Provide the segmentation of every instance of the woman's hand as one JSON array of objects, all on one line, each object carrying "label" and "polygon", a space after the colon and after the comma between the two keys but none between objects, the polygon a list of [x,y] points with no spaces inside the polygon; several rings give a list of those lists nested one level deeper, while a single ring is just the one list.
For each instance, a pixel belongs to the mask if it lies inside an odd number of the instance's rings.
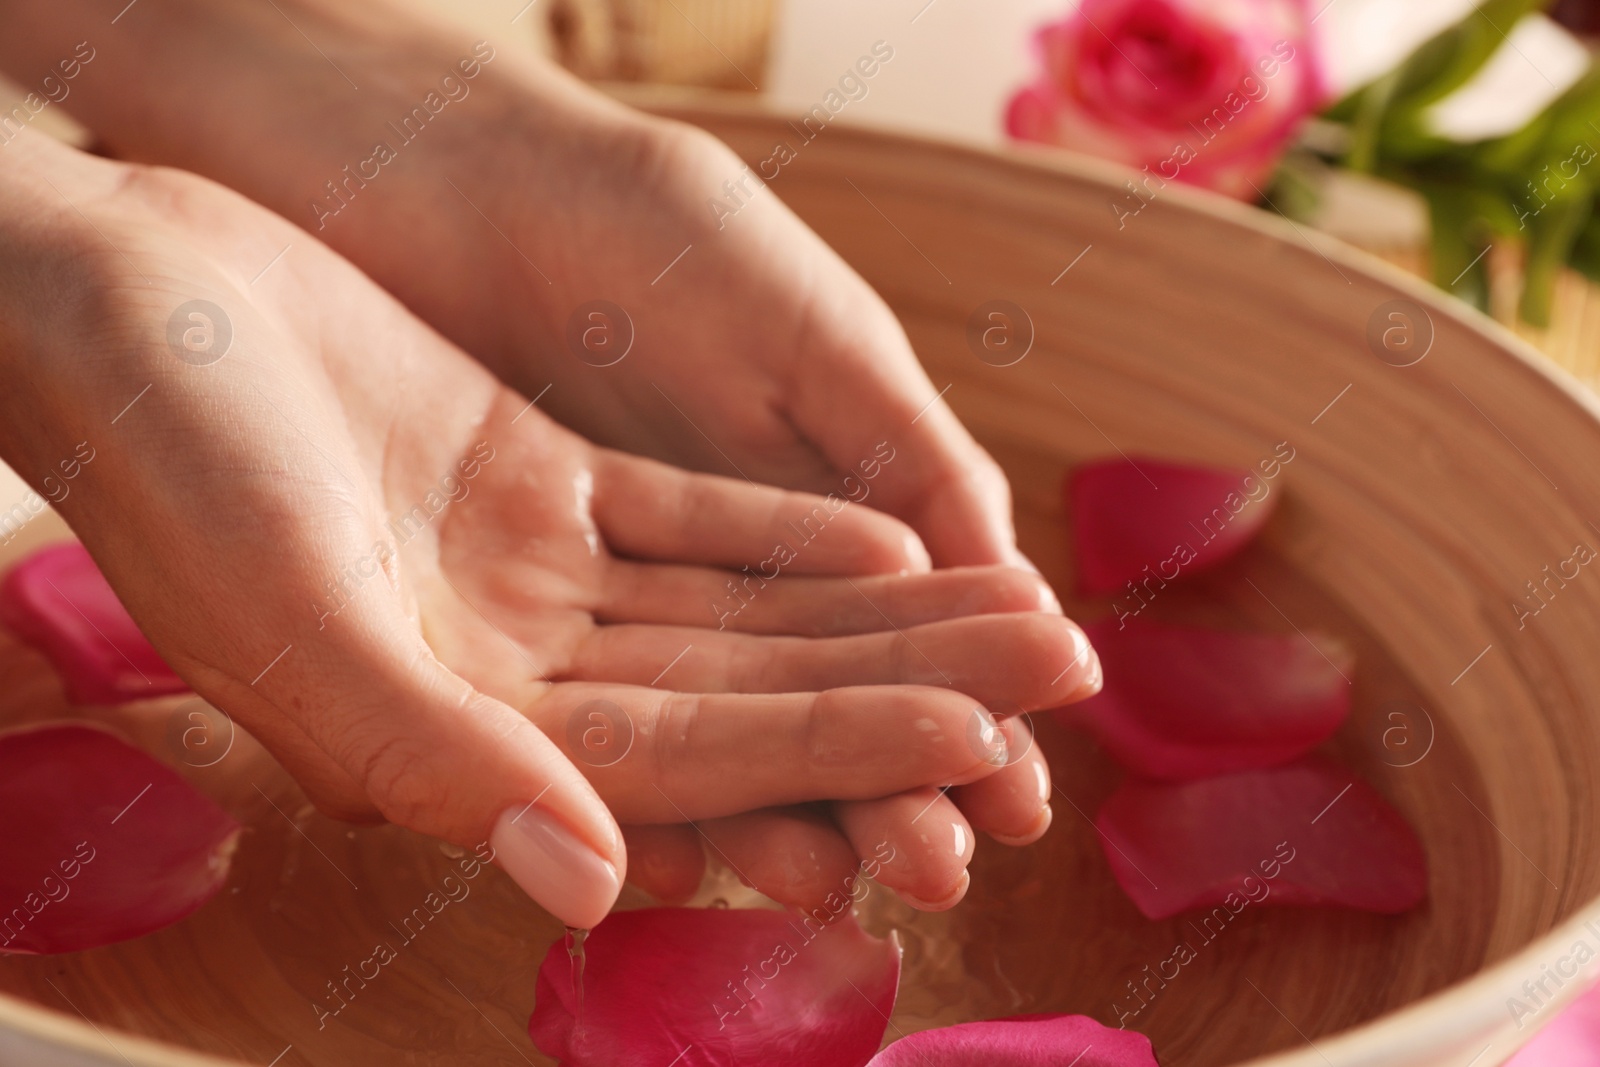
[{"label": "woman's hand", "polygon": [[[194,176],[97,161],[28,133],[6,146],[0,263],[4,272],[0,454],[34,482],[85,439],[98,453],[61,509],[161,652],[194,687],[262,739],[324,811],[350,818],[380,816],[468,846],[487,838],[519,885],[570,925],[591,926],[608,910],[626,866],[617,824],[732,818],[751,808],[838,799],[839,821],[806,831],[862,858],[881,841],[905,841],[903,866],[882,880],[914,899],[937,905],[971,857],[968,824],[944,796],[917,814],[894,794],[957,782],[970,791],[1003,777],[972,737],[978,700],[1051,707],[1093,687],[1098,669],[1080,631],[1056,615],[1010,614],[946,621],[972,611],[1028,612],[1049,598],[1035,576],[1000,570],[927,573],[927,555],[905,525],[864,508],[677,470],[588,445],[502,386],[327,249],[241,198]],[[596,715],[633,738],[624,755],[590,745]],[[793,549],[772,580],[727,568],[773,557],[780,541]],[[740,855],[765,872],[791,838],[750,843]],[[940,854],[924,857],[915,842],[942,824]],[[771,633],[839,634],[808,640]]]},{"label": "woman's hand", "polygon": [[[184,167],[233,187],[320,237],[526,396],[554,384],[539,406],[592,440],[692,468],[818,492],[838,492],[886,440],[898,456],[871,488],[872,506],[903,518],[919,533],[938,566],[1021,562],[1014,547],[1007,484],[998,469],[960,425],[919,366],[897,320],[874,292],[802,223],[726,147],[703,133],[625,109],[525,53],[509,13],[501,38],[482,42],[379,0],[176,0],[127,12],[63,100],[117,156]],[[36,82],[120,7],[89,0],[4,0],[0,61],[19,82]]]}]

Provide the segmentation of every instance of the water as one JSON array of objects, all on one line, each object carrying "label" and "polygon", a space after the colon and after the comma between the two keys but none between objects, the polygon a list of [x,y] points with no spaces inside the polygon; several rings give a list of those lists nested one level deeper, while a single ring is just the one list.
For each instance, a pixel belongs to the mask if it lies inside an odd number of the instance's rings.
[{"label": "water", "polygon": [[584,970],[586,957],[584,947],[589,931],[585,929],[566,927],[565,944],[569,956],[571,978],[575,1003],[575,1037],[581,1036],[584,1025]]}]

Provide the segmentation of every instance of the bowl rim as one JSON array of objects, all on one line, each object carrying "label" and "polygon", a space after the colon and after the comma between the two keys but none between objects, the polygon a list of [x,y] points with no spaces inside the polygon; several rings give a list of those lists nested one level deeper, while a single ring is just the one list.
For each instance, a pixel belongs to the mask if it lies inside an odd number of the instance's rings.
[{"label": "bowl rim", "polygon": [[[1504,998],[1520,993],[1519,983],[1586,933],[1600,939],[1600,895],[1596,894],[1547,932],[1474,974],[1385,1014],[1303,1045],[1235,1063],[1232,1067],[1327,1067],[1331,1056],[1340,1064],[1434,1063],[1434,1058],[1460,1050],[1476,1056],[1470,1067],[1503,1062],[1600,977],[1600,956],[1583,967],[1539,1008],[1537,1020],[1521,1028],[1510,1017]],[[1416,301],[1429,313],[1489,338],[1508,361],[1600,424],[1600,396],[1511,329],[1410,272],[1327,233],[1311,249]],[[972,166],[996,165],[1095,184],[1115,192],[1137,169],[1059,147],[1013,142],[996,148],[842,119],[837,122],[837,139],[867,142],[961,160]],[[711,121],[756,123],[794,117],[785,109],[772,107],[748,94],[729,91],[606,85],[613,96],[635,107],[702,126]],[[1312,242],[1286,218],[1211,191],[1173,182],[1162,189],[1162,199],[1183,209],[1299,246]],[[1481,1059],[1511,1029],[1519,1034],[1500,1058]],[[1404,1058],[1412,1053],[1433,1058],[1418,1060]],[[931,166],[918,174],[936,173]]]},{"label": "bowl rim", "polygon": [[[1505,1010],[1505,998],[1521,992],[1518,983],[1586,934],[1600,939],[1600,894],[1595,895],[1547,932],[1473,975],[1378,1017],[1293,1048],[1237,1062],[1233,1067],[1329,1067],[1330,1062],[1346,1065],[1434,1064],[1461,1054],[1476,1055],[1466,1067],[1503,1063],[1600,976],[1600,956],[1581,968],[1547,999],[1525,1030]],[[146,1067],[249,1067],[244,1063],[118,1029],[115,1041],[68,1000],[78,1017],[13,994],[0,992],[0,1051],[7,1051],[19,1039],[36,1041],[35,1052],[64,1051],[81,1055],[84,1063]],[[1441,316],[1494,342],[1503,356],[1600,424],[1600,397],[1510,329],[1409,272],[1333,236],[1322,234],[1312,250],[1418,302],[1432,316]],[[1042,179],[1067,178],[1116,190],[1137,170],[1061,148],[1020,144],[989,147],[843,119],[832,125],[831,141],[851,141],[1033,174]],[[732,91],[611,83],[598,86],[621,103],[699,127],[732,122],[756,125],[796,116],[751,94]],[[1297,246],[1311,241],[1285,218],[1206,190],[1171,182],[1161,196],[1178,210],[1201,215]],[[1513,1031],[1518,1035],[1503,1055],[1486,1060],[1481,1057]]]}]

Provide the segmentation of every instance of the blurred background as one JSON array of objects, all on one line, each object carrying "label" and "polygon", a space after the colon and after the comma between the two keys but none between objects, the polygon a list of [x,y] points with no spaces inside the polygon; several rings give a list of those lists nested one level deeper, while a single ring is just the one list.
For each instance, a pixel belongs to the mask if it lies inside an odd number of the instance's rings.
[{"label": "blurred background", "polygon": [[986,146],[1087,153],[1128,166],[1128,198],[1110,211],[1132,213],[1174,181],[1204,187],[1291,219],[1311,244],[1336,236],[1427,278],[1494,316],[1591,386],[1600,386],[1600,215],[1594,206],[1600,183],[1600,0],[1077,0],[416,0],[501,45],[537,48],[592,82],[625,88],[630,100],[700,91],[733,92],[810,121],[811,133],[833,122],[866,124]]}]

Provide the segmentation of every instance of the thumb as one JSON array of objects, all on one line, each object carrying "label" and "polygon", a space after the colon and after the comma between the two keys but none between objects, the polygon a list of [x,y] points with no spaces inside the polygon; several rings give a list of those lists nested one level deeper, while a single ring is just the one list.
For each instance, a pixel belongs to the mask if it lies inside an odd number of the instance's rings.
[{"label": "thumb", "polygon": [[221,699],[254,705],[240,719],[248,729],[263,719],[289,722],[344,773],[341,777],[362,794],[334,801],[339,808],[363,800],[390,822],[473,849],[487,840],[496,862],[539,904],[569,927],[590,928],[605,918],[620,890],[627,867],[620,829],[587,780],[537,727],[512,708],[481,693],[446,669],[412,630],[410,635],[390,633],[381,642],[346,633],[310,645],[297,664],[291,651],[277,668],[243,694],[235,682]]},{"label": "thumb", "polygon": [[514,709],[479,692],[441,666],[424,647],[415,666],[396,679],[388,692],[363,693],[359,706],[347,702],[340,761],[389,821],[469,847],[487,839],[497,862],[529,896],[569,927],[589,929],[601,921],[613,906],[625,876],[626,860],[620,829],[592,786],[545,734]]}]

